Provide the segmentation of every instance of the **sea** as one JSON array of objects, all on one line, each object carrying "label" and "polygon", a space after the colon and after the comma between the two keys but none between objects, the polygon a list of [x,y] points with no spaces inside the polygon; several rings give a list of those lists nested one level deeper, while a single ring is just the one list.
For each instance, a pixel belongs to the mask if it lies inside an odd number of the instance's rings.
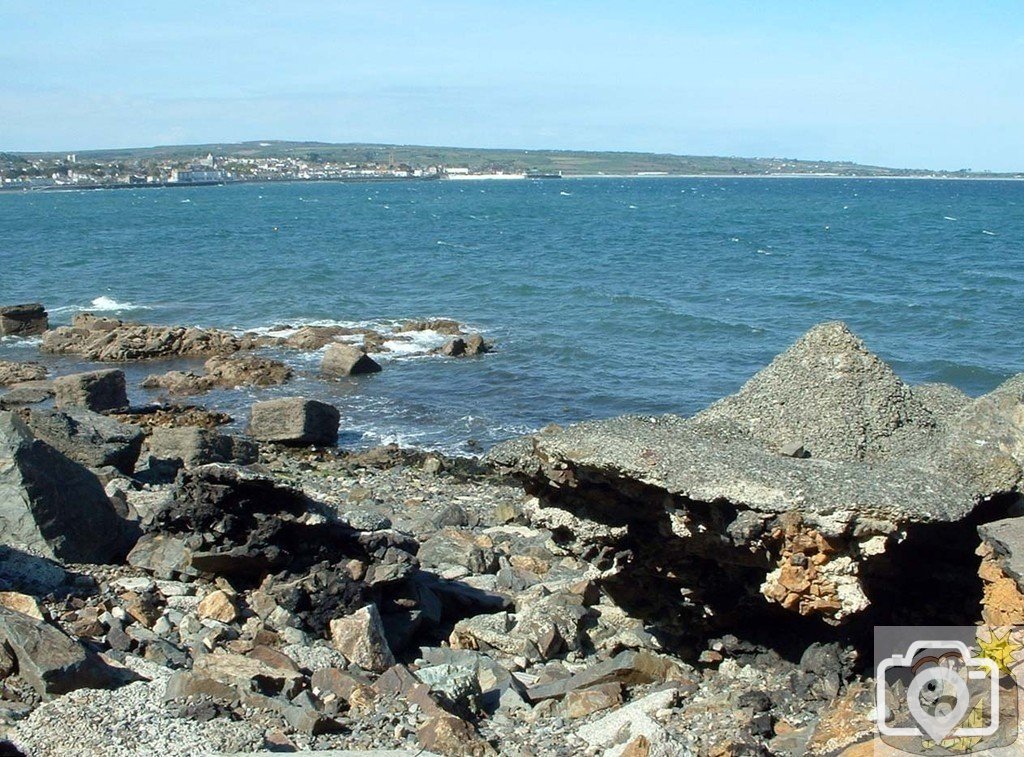
[{"label": "sea", "polygon": [[[230,412],[241,430],[253,400],[299,394],[327,399],[342,410],[342,446],[360,447],[389,443],[474,455],[501,441],[542,427],[626,414],[691,414],[736,389],[817,322],[842,319],[909,382],[947,382],[977,396],[1024,369],[1024,183],[1011,181],[802,178],[606,178],[508,181],[400,181],[381,183],[286,183],[85,191],[0,193],[0,304],[43,302],[58,325],[84,310],[131,320],[286,334],[304,324],[370,325],[391,331],[405,318],[449,317],[466,323],[496,345],[492,354],[455,360],[430,354],[445,338],[425,331],[412,342],[393,341],[379,374],[326,383],[317,377],[319,353],[279,352],[299,373],[290,385],[265,389],[219,391],[191,400]],[[41,359],[58,374],[88,367],[72,358],[39,355],[38,340],[0,340],[0,359]],[[202,366],[199,360],[126,366],[134,403],[156,399],[137,385],[149,373]]]}]

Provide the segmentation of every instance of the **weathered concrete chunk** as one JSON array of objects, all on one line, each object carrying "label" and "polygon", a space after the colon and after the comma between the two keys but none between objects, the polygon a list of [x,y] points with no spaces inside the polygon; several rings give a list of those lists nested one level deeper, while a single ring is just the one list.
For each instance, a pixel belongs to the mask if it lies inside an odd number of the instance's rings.
[{"label": "weathered concrete chunk", "polygon": [[113,369],[75,374],[60,377],[54,380],[55,404],[59,409],[69,406],[80,406],[95,412],[120,410],[129,407],[124,371]]},{"label": "weathered concrete chunk", "polygon": [[96,476],[52,447],[34,438],[25,423],[10,412],[0,411],[0,535],[5,543],[13,546],[22,545],[42,555],[60,560],[99,563],[114,561],[124,556],[130,546],[131,535],[127,525],[118,515]]},{"label": "weathered concrete chunk", "polygon": [[395,664],[395,660],[386,638],[382,620],[375,604],[370,604],[347,616],[330,621],[330,631],[333,644],[349,661],[368,671],[383,672]]},{"label": "weathered concrete chunk", "polygon": [[322,363],[321,369],[323,374],[337,377],[381,372],[381,366],[358,347],[342,343],[332,343],[327,346]]},{"label": "weathered concrete chunk", "polygon": [[887,364],[866,349],[864,343],[839,321],[817,325],[748,382],[736,393],[717,402],[693,418],[694,426],[734,430],[774,450],[794,440],[800,440],[812,458],[840,461],[885,459],[895,447],[902,447],[905,438],[927,436],[935,426],[934,418],[914,396],[912,389],[901,381]]},{"label": "weathered concrete chunk", "polygon": [[334,445],[337,439],[341,413],[334,407],[326,403],[299,397],[266,401],[253,404],[248,432],[257,440],[292,445]]},{"label": "weathered concrete chunk", "polygon": [[28,416],[28,424],[35,437],[47,443],[72,460],[92,468],[111,466],[123,473],[131,475],[141,450],[144,434],[138,427],[129,425],[80,407],[69,407],[62,410],[45,409],[32,411]]},{"label": "weathered concrete chunk", "polygon": [[7,386],[12,384],[45,379],[47,372],[46,368],[36,363],[23,363],[0,360],[0,386]]},{"label": "weathered concrete chunk", "polygon": [[17,660],[19,674],[45,699],[81,688],[108,688],[116,686],[125,681],[123,672],[106,665],[100,658],[47,623],[19,612],[0,607],[0,641],[12,650]]},{"label": "weathered concrete chunk", "polygon": [[149,453],[158,463],[169,464],[176,467],[183,466],[187,468],[213,463],[226,463],[244,465],[255,463],[259,456],[259,445],[253,440],[220,433],[216,431],[197,427],[184,426],[173,428],[154,428],[148,441]]},{"label": "weathered concrete chunk", "polygon": [[25,337],[38,335],[44,333],[48,328],[48,315],[43,305],[34,303],[0,307],[0,336],[16,336]]}]

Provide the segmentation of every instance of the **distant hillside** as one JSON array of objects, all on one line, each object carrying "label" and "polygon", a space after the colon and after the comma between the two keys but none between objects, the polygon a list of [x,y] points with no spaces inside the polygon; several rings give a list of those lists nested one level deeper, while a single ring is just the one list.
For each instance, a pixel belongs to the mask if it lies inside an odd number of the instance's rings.
[{"label": "distant hillside", "polygon": [[[929,172],[861,165],[848,162],[832,162],[789,159],[692,156],[630,152],[594,152],[586,151],[489,149],[373,144],[338,144],[314,142],[261,141],[226,144],[221,143],[87,151],[77,152],[78,160],[119,161],[185,160],[209,153],[219,157],[240,157],[263,158],[288,157],[323,162],[410,164],[418,166],[438,165],[466,167],[474,171],[495,170],[561,172],[568,175],[595,174],[632,174],[648,172],[663,172],[671,174],[803,174],[814,173],[885,176],[915,175]],[[30,159],[56,157],[59,153],[22,153],[21,157]],[[9,156],[2,154],[0,160]]]},{"label": "distant hillside", "polygon": [[[292,158],[318,162],[395,165],[465,167],[474,172],[521,171],[561,172],[568,175],[660,173],[675,174],[736,174],[753,175],[822,174],[852,176],[916,176],[937,175],[950,176],[973,175],[965,171],[956,172],[890,168],[846,162],[816,161],[785,158],[759,158],[696,156],[631,152],[489,149],[404,145],[275,141],[240,142],[84,151],[76,152],[79,160],[138,162],[188,160],[211,153],[216,157]],[[18,156],[0,152],[0,160],[62,158],[64,153],[22,153]]]}]

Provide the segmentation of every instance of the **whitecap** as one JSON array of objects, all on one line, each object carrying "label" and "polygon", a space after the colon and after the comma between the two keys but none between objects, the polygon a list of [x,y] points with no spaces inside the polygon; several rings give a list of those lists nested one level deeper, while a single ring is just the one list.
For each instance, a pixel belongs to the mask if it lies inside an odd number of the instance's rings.
[{"label": "whitecap", "polygon": [[149,306],[138,305],[128,302],[118,302],[113,298],[106,296],[99,296],[91,301],[89,309],[95,311],[104,311],[109,312],[131,310],[147,310],[151,309]]},{"label": "whitecap", "polygon": [[982,230],[981,234],[985,235],[994,236],[998,235],[996,233],[988,230]]},{"label": "whitecap", "polygon": [[572,196],[572,193],[563,191],[559,191],[561,192],[559,194],[562,196]]},{"label": "whitecap", "polygon": [[628,207],[630,209],[638,209],[638,206],[630,204]]},{"label": "whitecap", "polygon": [[957,221],[958,219],[959,218],[948,216],[943,216],[943,219],[949,221]]},{"label": "whitecap", "polygon": [[190,199],[187,198],[180,201],[182,203],[190,203],[192,202],[191,199]]}]

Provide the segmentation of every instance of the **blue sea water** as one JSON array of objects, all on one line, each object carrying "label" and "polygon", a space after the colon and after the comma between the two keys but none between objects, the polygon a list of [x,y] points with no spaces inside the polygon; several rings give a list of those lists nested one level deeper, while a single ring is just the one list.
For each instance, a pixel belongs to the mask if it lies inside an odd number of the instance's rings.
[{"label": "blue sea water", "polygon": [[[252,398],[301,392],[328,398],[342,409],[345,444],[402,443],[462,452],[546,425],[627,413],[691,413],[735,389],[817,321],[843,319],[910,382],[943,381],[979,395],[1024,367],[1021,297],[1024,286],[1024,182],[693,178],[601,179],[541,181],[405,182],[374,184],[302,183],[103,191],[0,194],[0,303],[42,301],[58,324],[87,309],[149,322],[247,329],[314,321],[367,322],[431,316],[455,317],[483,331],[499,348],[481,359],[454,360],[423,356],[389,361],[381,374],[328,385],[315,379],[316,355],[286,354],[303,374],[294,386],[242,393],[218,392],[200,401],[230,410],[242,422]],[[0,358],[38,359],[34,343],[4,340]],[[133,380],[171,365],[129,368]],[[43,357],[60,372],[79,365]]]}]

